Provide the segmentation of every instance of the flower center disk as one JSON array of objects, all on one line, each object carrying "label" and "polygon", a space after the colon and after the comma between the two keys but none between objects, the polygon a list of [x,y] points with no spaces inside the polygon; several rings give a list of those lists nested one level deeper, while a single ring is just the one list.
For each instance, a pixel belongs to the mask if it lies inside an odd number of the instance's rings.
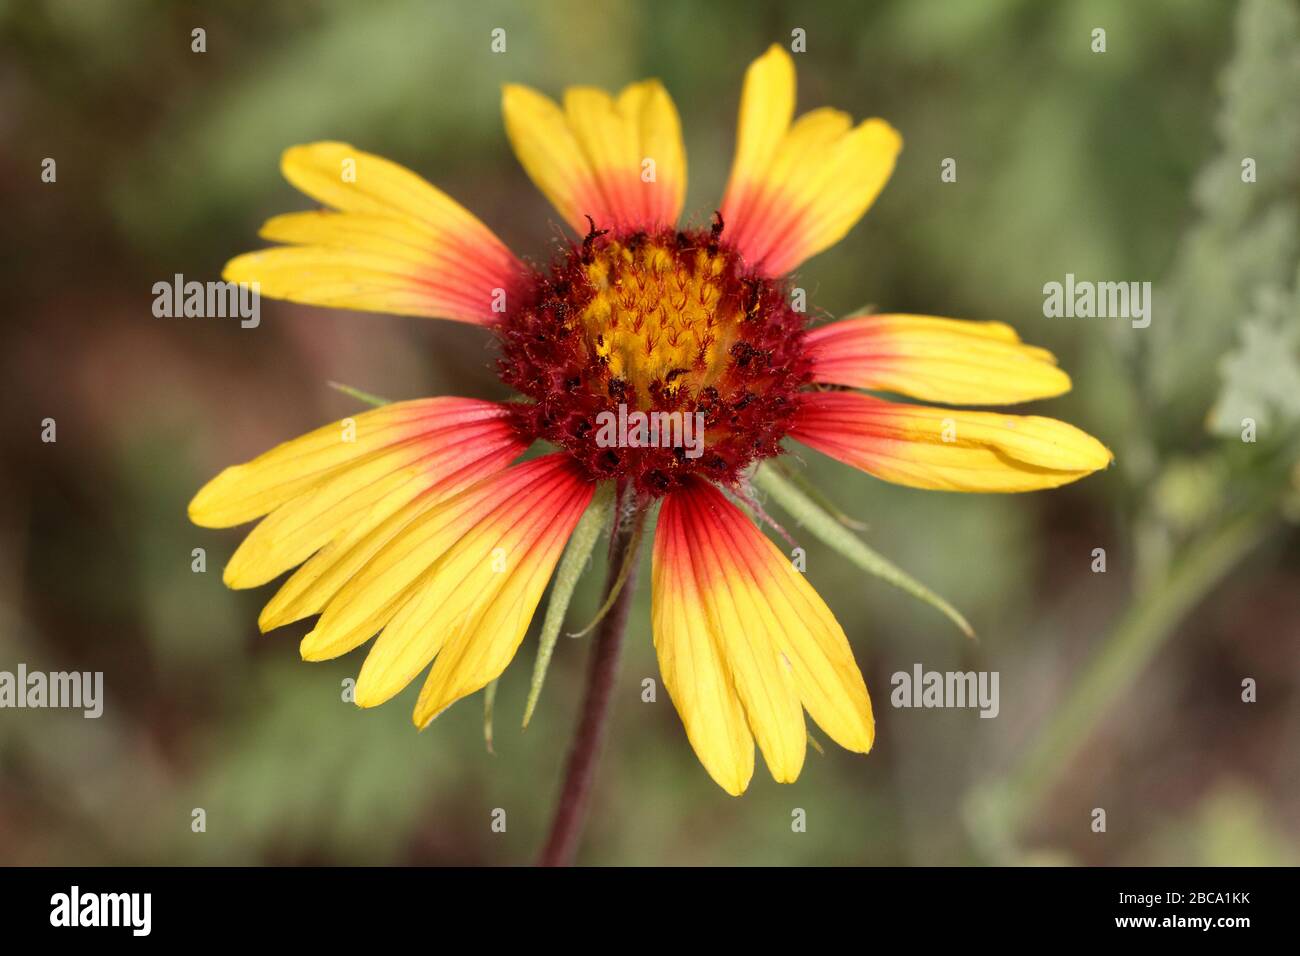
[{"label": "flower center disk", "polygon": [[532,401],[516,406],[517,425],[528,437],[545,439],[571,452],[593,478],[629,481],[645,494],[663,495],[691,473],[732,485],[750,462],[776,455],[796,406],[798,389],[812,378],[803,347],[804,317],[790,308],[783,286],[747,272],[739,256],[712,230],[607,235],[594,228],[581,245],[572,245],[547,272],[534,273],[517,309],[509,309],[498,329],[503,348],[499,368],[502,380]]}]

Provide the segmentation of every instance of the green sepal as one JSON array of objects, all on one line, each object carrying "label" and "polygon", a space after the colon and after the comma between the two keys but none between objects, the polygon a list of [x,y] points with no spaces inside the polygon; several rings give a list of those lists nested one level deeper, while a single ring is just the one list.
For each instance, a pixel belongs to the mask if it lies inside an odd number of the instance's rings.
[{"label": "green sepal", "polygon": [[392,403],[389,400],[341,383],[331,381],[327,384],[335,390],[354,398],[366,404],[377,407]]},{"label": "green sepal", "polygon": [[614,482],[606,482],[599,485],[591,503],[578,523],[570,538],[557,570],[540,637],[538,651],[522,723],[522,727],[527,727],[536,706],[570,601],[577,584],[586,568],[595,545],[612,518],[614,498]]},{"label": "green sepal", "polygon": [[755,487],[765,492],[815,537],[861,569],[880,578],[932,606],[944,614],[969,637],[974,638],[974,632],[966,618],[948,602],[874,550],[770,465],[764,464],[756,470],[751,480]]}]

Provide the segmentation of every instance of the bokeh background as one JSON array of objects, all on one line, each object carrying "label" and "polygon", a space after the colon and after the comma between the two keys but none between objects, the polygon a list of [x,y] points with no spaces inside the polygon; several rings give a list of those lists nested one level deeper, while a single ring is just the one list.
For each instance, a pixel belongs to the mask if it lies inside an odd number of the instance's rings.
[{"label": "bokeh background", "polygon": [[[805,29],[808,51],[798,56],[800,109],[826,104],[892,121],[907,143],[890,186],[848,239],[803,266],[800,282],[826,318],[861,306],[1012,322],[1027,340],[1053,348],[1076,382],[1071,395],[1035,408],[1098,434],[1118,455],[1113,469],[1056,492],[1007,497],[943,495],[892,487],[808,453],[805,475],[845,512],[866,523],[866,541],[962,608],[980,635],[970,643],[941,616],[806,539],[809,575],[848,631],[877,707],[878,745],[865,759],[828,746],[791,786],[774,785],[761,766],[744,798],[727,798],[697,764],[666,694],[642,704],[641,679],[658,676],[649,633],[647,573],[636,602],[582,862],[598,864],[1293,864],[1300,861],[1300,536],[1296,531],[1300,410],[1300,5],[1290,0],[1129,2],[661,3],[207,2],[0,2],[0,204],[4,403],[0,497],[0,669],[103,670],[108,701],[99,721],[59,711],[0,711],[0,863],[528,863],[543,840],[581,690],[586,642],[562,639],[534,723],[517,729],[537,643],[531,634],[496,695],[494,755],[484,746],[482,695],[459,704],[421,734],[409,724],[416,685],[391,705],[363,713],[341,699],[362,655],[318,665],[297,660],[303,625],[261,637],[254,620],[273,590],[227,592],[219,571],[243,533],[200,530],[186,522],[186,501],[218,469],[362,407],[330,380],[396,399],[441,394],[501,397],[486,334],[458,324],[265,303],[257,330],[224,319],[159,319],[150,314],[154,281],[217,278],[226,259],[260,245],[255,230],[268,215],[311,206],[278,176],[280,150],[311,139],[343,139],[411,166],[478,213],[512,248],[543,262],[554,253],[561,226],[513,159],[500,124],[499,85],[519,80],[555,95],[566,85],[662,77],[681,111],[691,172],[687,208],[702,223],[717,205],[728,167],[743,68],[770,43]],[[923,666],[1000,672],[1001,714],[890,708],[890,674]],[[1153,323],[1043,317],[1042,286],[1071,272],[1082,279],[1154,282]],[[603,566],[598,561],[571,607],[571,630],[594,613]],[[958,159],[958,182],[939,181],[943,158]],[[489,51],[494,27],[507,29],[507,53]],[[39,180],[43,158],[57,159],[57,182]],[[39,440],[44,418],[57,420],[57,443]],[[206,29],[207,53],[191,52],[193,28]],[[207,573],[191,571],[195,547],[207,549]],[[206,833],[191,832],[192,809],[206,810]],[[1107,810],[1107,832],[1092,832],[1093,808]],[[489,828],[494,808],[507,810],[507,832]],[[1107,30],[1107,52],[1091,52],[1095,27]],[[1256,160],[1257,182],[1241,181],[1244,157]],[[1258,701],[1242,702],[1243,679],[1257,681]],[[794,809],[807,812],[807,833],[791,832]],[[1093,573],[1093,548],[1106,549],[1106,573]],[[1257,441],[1241,441],[1245,417],[1257,421]]]}]

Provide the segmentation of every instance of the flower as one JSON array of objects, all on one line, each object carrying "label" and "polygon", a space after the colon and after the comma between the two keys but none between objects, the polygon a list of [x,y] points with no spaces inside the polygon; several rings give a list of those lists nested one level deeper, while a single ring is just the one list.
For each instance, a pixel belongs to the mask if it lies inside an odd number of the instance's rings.
[{"label": "flower", "polygon": [[[678,229],[687,170],[675,106],[657,80],[631,84],[616,97],[586,86],[567,90],[562,107],[523,85],[504,87],[505,130],[525,170],[576,233],[566,250],[546,269],[525,265],[463,207],[410,171],[341,143],[315,143],[286,150],[285,178],[328,209],[276,216],[260,234],[284,245],[234,258],[224,278],[258,285],[265,295],[311,304],[450,319],[485,326],[499,340],[499,376],[524,397],[510,404],[446,397],[395,403],[332,424],[222,472],[197,494],[188,513],[201,526],[226,527],[261,518],[224,569],[229,587],[259,587],[300,564],[260,614],[263,631],[319,614],[300,651],[306,660],[334,659],[377,636],[354,688],[359,706],[379,705],[429,669],[413,715],[418,727],[499,676],[517,651],[567,540],[602,482],[615,482],[625,505],[660,506],[653,547],[653,634],[662,675],[694,750],[712,778],[730,794],[743,793],[753,773],[755,741],[776,781],[796,780],[806,752],[805,709],[825,734],[850,751],[868,752],[875,734],[869,695],[843,630],[802,574],[720,489],[743,493],[746,471],[793,439],[886,480],[920,488],[1008,492],[1060,486],[1110,464],[1110,452],[1086,433],[1053,419],[897,403],[848,389],[870,389],[953,405],[1014,403],[1062,394],[1071,384],[1047,351],[1026,345],[1004,324],[907,315],[858,315],[810,331],[792,304],[787,274],[843,237],[871,205],[892,171],[902,140],[887,123],[820,107],[794,120],[795,78],[791,56],[775,45],[746,71],[734,165],[721,207],[708,228]],[[671,443],[610,447],[595,425],[616,410],[701,417],[705,441],[696,456]],[[558,450],[514,463],[538,439]]]}]

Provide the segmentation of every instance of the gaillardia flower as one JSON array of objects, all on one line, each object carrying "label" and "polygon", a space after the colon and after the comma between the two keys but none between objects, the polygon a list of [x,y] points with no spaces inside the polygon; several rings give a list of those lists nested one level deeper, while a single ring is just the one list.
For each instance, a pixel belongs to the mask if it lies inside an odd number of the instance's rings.
[{"label": "gaillardia flower", "polygon": [[[188,513],[200,526],[227,527],[262,518],[230,560],[223,579],[231,588],[259,587],[300,564],[259,616],[263,631],[319,614],[300,651],[307,661],[335,658],[375,638],[355,686],[359,706],[380,705],[428,669],[413,717],[422,728],[447,707],[498,678],[516,653],[566,543],[601,482],[615,482],[623,516],[659,506],[653,549],[653,634],[662,676],[700,761],[727,793],[740,794],[752,778],[755,741],[776,781],[796,780],[806,753],[805,709],[825,734],[849,751],[868,752],[875,732],[869,696],[844,632],[814,589],[731,498],[746,499],[746,472],[792,439],[887,481],[928,489],[1008,493],[1060,486],[1108,465],[1112,456],[1098,441],[1068,424],[1046,418],[904,404],[854,390],[880,391],[950,405],[1014,403],[1060,395],[1071,385],[1049,352],[1025,344],[1007,324],[896,314],[861,314],[811,330],[791,302],[790,272],[843,237],[867,210],[891,174],[902,140],[888,123],[821,107],[794,119],[795,79],[791,56],[775,45],[746,71],[734,162],[721,207],[704,228],[678,228],[687,174],[677,111],[659,81],[636,82],[614,97],[590,87],[569,88],[562,106],[524,86],[503,89],[505,130],[526,172],[575,232],[566,250],[545,268],[522,263],[479,219],[409,170],[337,142],[289,148],[281,165],[288,180],[327,209],[276,216],[260,234],[283,245],[237,257],[224,270],[227,281],[259,284],[262,294],[315,305],[434,317],[481,325],[498,339],[500,377],[523,397],[510,403],[444,397],[394,403],[320,429],[218,474],[193,500]],[[690,415],[704,425],[702,448],[602,440],[598,418],[621,411]],[[555,451],[514,464],[539,439]]]}]

